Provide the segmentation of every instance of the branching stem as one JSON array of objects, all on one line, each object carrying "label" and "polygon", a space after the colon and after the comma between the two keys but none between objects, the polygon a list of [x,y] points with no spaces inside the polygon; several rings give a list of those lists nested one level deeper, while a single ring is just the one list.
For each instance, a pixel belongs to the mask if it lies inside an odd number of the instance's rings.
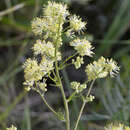
[{"label": "branching stem", "polygon": [[[80,120],[81,116],[83,112],[83,110],[87,102],[85,101],[87,100],[83,100],[83,103],[80,110],[77,120],[75,125],[74,130],[77,130],[78,124]],[[90,93],[92,88],[95,81],[94,79],[91,84],[87,93],[87,97],[88,97]]]},{"label": "branching stem", "polygon": [[42,92],[38,92],[40,95],[42,99],[45,104],[49,109],[52,113],[53,111],[53,114],[57,116],[58,117],[59,117],[58,113],[48,104],[43,94],[40,93]]}]

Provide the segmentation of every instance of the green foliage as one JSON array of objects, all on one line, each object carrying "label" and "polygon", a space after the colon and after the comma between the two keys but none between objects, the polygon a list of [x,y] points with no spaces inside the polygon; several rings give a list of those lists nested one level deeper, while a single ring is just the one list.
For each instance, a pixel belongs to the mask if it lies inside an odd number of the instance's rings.
[{"label": "green foliage", "polygon": [[[121,2],[121,5],[114,20],[113,20],[112,24],[109,28],[108,32],[105,35],[103,41],[102,41],[100,46],[98,50],[97,49],[97,54],[100,55],[101,55],[105,52],[106,48],[108,53],[109,53],[111,49],[113,44],[119,44],[118,41],[120,40],[118,40],[124,33],[127,29],[128,24],[130,20],[130,16],[128,12],[130,11],[130,2],[129,0],[125,0]],[[113,41],[117,41],[115,42],[108,42],[109,40]]]}]

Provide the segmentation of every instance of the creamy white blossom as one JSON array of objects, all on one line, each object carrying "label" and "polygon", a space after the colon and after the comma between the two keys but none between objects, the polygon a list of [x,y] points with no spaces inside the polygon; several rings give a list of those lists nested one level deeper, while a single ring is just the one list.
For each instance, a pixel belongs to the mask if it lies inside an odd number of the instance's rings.
[{"label": "creamy white blossom", "polygon": [[98,61],[94,61],[94,62],[89,64],[86,66],[86,70],[85,71],[88,77],[88,79],[89,81],[94,80],[98,78],[105,78],[109,73],[111,77],[115,77],[114,76],[117,72],[118,74],[119,68],[116,63],[116,62],[111,59],[110,60],[108,59],[103,58],[105,57],[101,57]]},{"label": "creamy white blossom", "polygon": [[31,24],[33,33],[36,35],[40,35],[44,32],[43,31],[47,25],[47,21],[46,23],[45,19],[41,18],[38,18],[38,17],[34,19]]},{"label": "creamy white blossom", "polygon": [[92,52],[93,48],[91,44],[88,40],[84,39],[76,39],[69,44],[74,47],[75,51],[76,49],[77,51],[81,56],[86,56],[84,55],[92,57],[92,54],[95,54]]},{"label": "creamy white blossom", "polygon": [[78,69],[80,68],[83,63],[84,65],[83,57],[79,57],[79,56],[75,59],[77,60],[72,59],[72,62],[77,70]]},{"label": "creamy white blossom", "polygon": [[74,15],[70,17],[70,28],[72,28],[72,30],[77,31],[82,31],[80,30],[85,29],[85,27],[86,23],[84,22],[82,22],[82,20],[79,16],[75,15]]},{"label": "creamy white blossom", "polygon": [[75,90],[77,92],[75,93],[79,93],[82,92],[85,88],[86,90],[87,85],[85,84],[80,84],[80,83],[76,81],[72,81],[74,82],[71,82],[71,88]]},{"label": "creamy white blossom", "polygon": [[42,82],[38,82],[37,84],[42,91],[45,92],[47,91],[47,87],[46,89],[47,85],[44,81]]},{"label": "creamy white blossom", "polygon": [[114,59],[109,59],[111,60],[107,59],[107,66],[110,76],[112,77],[117,76],[115,75],[119,72],[120,68],[118,67],[116,62],[114,61],[112,60]]},{"label": "creamy white blossom", "polygon": [[57,20],[57,19],[61,18],[60,19],[66,20],[65,19],[69,14],[68,10],[67,9],[67,5],[66,4],[53,2],[48,1],[48,4],[45,8],[44,6],[43,13],[46,17],[49,17]]},{"label": "creamy white blossom", "polygon": [[24,67],[24,71],[25,75],[24,73],[25,80],[26,80],[24,84],[29,84],[27,85],[32,86],[33,85],[35,81],[41,80],[44,74],[42,70],[35,59],[33,59],[33,60],[29,58],[30,59],[27,59],[23,66]]},{"label": "creamy white blossom", "polygon": [[91,102],[96,98],[94,96],[90,95],[91,96],[86,96],[86,100],[87,102]]},{"label": "creamy white blossom", "polygon": [[54,65],[53,67],[54,63],[54,61],[50,59],[46,58],[48,57],[42,56],[42,59],[39,65],[40,68],[44,74],[45,75],[50,72],[50,71],[54,69]]}]

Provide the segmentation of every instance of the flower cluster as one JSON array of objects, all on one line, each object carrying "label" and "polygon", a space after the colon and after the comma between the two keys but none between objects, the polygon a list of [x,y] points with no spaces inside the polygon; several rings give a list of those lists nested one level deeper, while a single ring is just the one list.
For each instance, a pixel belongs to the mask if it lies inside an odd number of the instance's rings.
[{"label": "flower cluster", "polygon": [[46,5],[43,9],[43,15],[44,13],[43,17],[39,18],[35,18],[32,22],[32,28],[35,35],[42,35],[44,32],[44,37],[43,37],[44,39],[51,38],[52,38],[53,42],[53,44],[57,44],[55,42],[56,39],[58,43],[58,45],[62,45],[62,42],[61,37],[62,33],[63,25],[66,19],[66,18],[69,14],[68,9],[67,11],[67,6],[64,4],[54,2],[50,2],[49,0],[47,7]]},{"label": "flower cluster", "polygon": [[69,15],[69,13],[67,9],[67,5],[59,3],[54,2],[50,2],[49,0],[47,7],[46,6],[43,10],[44,15],[47,17],[49,17],[53,19],[57,19],[56,20],[60,18],[62,20],[63,19],[64,20],[67,18],[65,17]]},{"label": "flower cluster", "polygon": [[75,39],[71,42],[70,41],[70,46],[73,46],[76,51],[77,51],[80,56],[79,58],[79,55],[76,59],[76,62],[73,58],[72,63],[73,64],[74,64],[76,69],[80,68],[82,63],[83,64],[84,64],[83,60],[83,56],[87,56],[92,57],[92,54],[95,54],[92,52],[93,48],[91,44],[88,40],[84,39],[81,39],[77,38]]},{"label": "flower cluster", "polygon": [[[54,60],[55,56],[55,49],[52,43],[49,41],[46,43],[45,41],[37,40],[33,47],[34,54],[36,55],[40,54],[45,56],[51,59],[52,60]],[[61,60],[61,54],[58,50],[57,55],[57,59],[60,60]]]},{"label": "flower cluster", "polygon": [[30,59],[25,60],[27,61],[25,62],[23,68],[24,66],[24,71],[25,75],[24,75],[27,82],[25,83],[28,84],[30,86],[32,86],[36,80],[37,83],[37,81],[42,79],[42,77],[44,74],[41,69],[37,62],[37,60],[33,59],[35,60],[33,60],[29,58]]},{"label": "flower cluster", "polygon": [[78,16],[74,15],[70,17],[70,27],[75,31],[82,31],[80,30],[85,29],[85,27],[86,23],[81,21],[83,20]]},{"label": "flower cluster", "polygon": [[41,35],[45,26],[45,24],[46,24],[44,20],[40,18],[35,18],[32,22],[32,29],[35,35]]},{"label": "flower cluster", "polygon": [[86,96],[86,102],[91,102],[96,98],[94,96],[90,95],[91,96]]},{"label": "flower cluster", "polygon": [[76,69],[80,68],[82,63],[83,64],[84,64],[83,57],[79,57],[79,55],[76,59],[76,62],[73,58],[72,61],[73,65],[74,64]]},{"label": "flower cluster", "polygon": [[[57,39],[58,45],[62,45],[62,40],[61,36],[64,31],[63,26],[63,24],[68,22],[70,23],[68,29],[66,30],[66,34],[68,34],[68,36],[72,37],[74,31],[78,32],[83,30],[84,28],[85,30],[86,23],[82,21],[82,20],[79,16],[73,15],[71,15],[67,9],[67,5],[61,3],[51,2],[49,0],[47,7],[46,5],[43,9],[43,13],[44,15],[40,18],[35,18],[32,22],[32,29],[35,35],[40,35],[44,34],[43,38],[45,39],[50,38],[54,39],[53,40],[53,41]],[[52,43],[55,44],[55,42]],[[58,36],[58,40],[57,38]]]},{"label": "flower cluster", "polygon": [[115,123],[117,124],[110,123],[112,124],[108,124],[105,128],[105,130],[130,130],[130,127],[124,125],[120,123]]},{"label": "flower cluster", "polygon": [[[35,58],[31,59],[27,59],[23,66],[25,75],[24,74],[25,80],[24,85],[27,86],[27,91],[36,86],[40,87],[42,90],[46,91],[46,86],[45,82],[43,84],[43,78],[45,80],[48,75],[54,68],[54,62],[57,61],[62,60],[61,57],[60,48],[63,43],[62,42],[62,37],[63,33],[70,32],[69,35],[73,34],[74,35],[73,31],[80,31],[85,28],[85,22],[83,22],[79,16],[74,15],[70,15],[69,11],[67,9],[67,5],[61,3],[51,2],[49,1],[47,7],[46,5],[43,9],[43,15],[44,16],[35,18],[32,22],[32,30],[35,35],[37,35],[42,36],[42,40],[36,40],[36,42],[33,46],[33,50],[34,56]],[[81,39],[75,39],[75,40],[71,42],[71,44],[78,52],[81,57],[76,57],[76,61],[72,61],[75,66],[77,69],[81,67],[81,64],[83,64],[83,58],[82,56],[86,55],[90,56],[93,54],[91,45],[88,41],[84,39],[80,40]],[[68,22],[70,23],[68,29],[64,32],[63,24]],[[36,58],[39,57],[40,55],[40,60]]]},{"label": "flower cluster", "polygon": [[9,129],[8,127],[7,130],[17,130],[17,128],[16,127],[12,125]]},{"label": "flower cluster", "polygon": [[85,84],[80,84],[79,82],[73,81],[75,82],[71,82],[71,88],[75,90],[77,92],[75,93],[79,93],[82,92],[85,88],[86,90],[87,85]]},{"label": "flower cluster", "polygon": [[24,76],[26,81],[23,83],[26,87],[27,86],[26,90],[30,90],[32,86],[33,87],[38,81],[42,80],[42,78],[46,73],[47,72],[40,67],[41,63],[40,66],[37,61],[38,60],[33,59],[33,60],[29,58],[30,59],[27,59],[23,66],[24,68],[24,74],[25,72]]},{"label": "flower cluster", "polygon": [[94,80],[98,78],[105,78],[109,73],[111,77],[112,77],[116,75],[117,72],[118,74],[119,68],[120,67],[118,67],[116,62],[111,59],[110,60],[108,59],[103,58],[105,57],[101,57],[98,61],[94,61],[94,62],[86,66],[86,70],[85,71],[88,77],[89,82],[90,81]]},{"label": "flower cluster", "polygon": [[[32,29],[34,34],[37,35],[42,36],[41,39],[37,40],[36,41],[32,48],[33,49],[34,57],[33,59],[28,58],[24,64],[24,66],[23,64],[25,76],[24,74],[25,80],[24,85],[27,86],[27,90],[29,90],[32,88],[38,87],[45,92],[46,90],[47,92],[46,85],[47,87],[45,80],[46,82],[47,77],[51,78],[50,73],[54,70],[56,66],[55,66],[58,61],[61,61],[61,63],[65,63],[62,60],[61,55],[60,48],[63,43],[62,39],[63,34],[64,34],[69,37],[71,37],[70,40],[70,46],[74,47],[74,48],[77,52],[75,53],[79,55],[75,58],[77,59],[72,59],[72,65],[73,63],[76,69],[80,68],[82,64],[84,64],[83,58],[86,56],[92,57],[94,53],[92,51],[94,47],[93,47],[89,41],[84,38],[81,39],[77,37],[75,32],[79,32],[85,29],[86,23],[82,21],[80,17],[75,15],[71,15],[67,9],[66,5],[61,3],[51,2],[49,1],[47,7],[46,5],[43,9],[43,15],[44,16],[35,18],[32,22]],[[90,81],[94,80],[98,78],[105,78],[109,73],[111,77],[115,76],[116,73],[118,73],[119,69],[115,61],[107,59],[106,59],[102,57],[97,61],[95,61],[87,66],[85,71],[86,71],[88,78],[89,82]],[[71,87],[78,93],[82,91],[86,88],[86,84],[81,84],[77,82],[71,82]],[[69,22],[68,26],[66,28],[62,25]],[[54,77],[56,78],[55,75],[54,73]]]},{"label": "flower cluster", "polygon": [[73,48],[78,51],[77,52],[79,53],[79,55],[83,56],[87,55],[86,56],[92,57],[93,51],[92,53],[93,48],[91,44],[88,40],[84,39],[77,39],[73,40],[70,44],[70,45],[75,47]]}]

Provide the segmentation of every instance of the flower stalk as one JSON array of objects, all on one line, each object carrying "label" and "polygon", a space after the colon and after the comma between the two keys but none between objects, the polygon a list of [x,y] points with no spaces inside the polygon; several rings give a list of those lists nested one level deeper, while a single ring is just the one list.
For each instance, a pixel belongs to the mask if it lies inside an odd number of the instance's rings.
[{"label": "flower stalk", "polygon": [[[75,125],[74,130],[77,130],[78,124],[80,120],[82,114],[85,106],[87,102],[87,100],[85,99],[83,99],[83,103],[80,110],[77,120]],[[86,97],[88,97],[90,93],[92,88],[95,81],[94,79],[91,84],[87,93]]]},{"label": "flower stalk", "polygon": [[[65,94],[62,83],[59,73],[59,71],[57,59],[56,58],[55,64],[56,74],[58,79],[59,85],[63,99],[65,110],[66,124],[66,130],[70,130],[70,125],[69,112],[68,104]],[[57,48],[56,46],[55,53],[56,55]]]},{"label": "flower stalk", "polygon": [[42,99],[44,103],[52,113],[58,117],[59,117],[58,113],[48,104],[44,96],[41,92],[38,92]]}]

